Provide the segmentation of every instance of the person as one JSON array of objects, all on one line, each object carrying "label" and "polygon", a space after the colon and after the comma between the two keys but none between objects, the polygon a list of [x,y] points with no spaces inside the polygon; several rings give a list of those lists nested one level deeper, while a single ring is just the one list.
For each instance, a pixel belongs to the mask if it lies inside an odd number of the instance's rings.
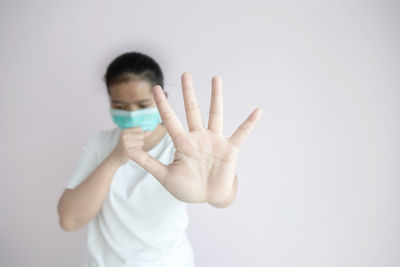
[{"label": "person", "polygon": [[216,208],[224,208],[230,205],[236,197],[238,180],[235,172],[236,160],[241,146],[260,118],[263,110],[256,108],[228,139],[223,134],[222,78],[216,75],[212,79],[212,91],[208,127],[204,127],[195,95],[191,73],[183,72],[181,79],[185,110],[189,129],[187,133],[167,100],[167,94],[164,90],[163,74],[157,62],[149,56],[138,52],[129,52],[116,57],[109,65],[104,77],[110,102],[110,116],[116,127],[111,129],[99,130],[90,137],[83,147],[77,166],[58,203],[58,209],[60,227],[66,231],[74,231],[88,225],[87,253],[85,267],[134,267],[172,266],[195,267],[195,259],[191,243],[186,233],[189,220],[186,208],[186,203],[207,203]]}]

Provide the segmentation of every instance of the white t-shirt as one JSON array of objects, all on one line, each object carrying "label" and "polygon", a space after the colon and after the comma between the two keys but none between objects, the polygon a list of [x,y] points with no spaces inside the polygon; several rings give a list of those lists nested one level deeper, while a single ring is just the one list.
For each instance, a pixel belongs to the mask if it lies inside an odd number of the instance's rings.
[{"label": "white t-shirt", "polygon": [[[194,256],[191,244],[186,233],[188,222],[186,203],[177,199],[172,195],[149,173],[134,161],[130,160],[118,168],[112,180],[109,192],[105,199],[101,209],[88,225],[88,232],[87,255],[85,267],[194,267]],[[76,168],[66,187],[72,189],[77,186],[94,171],[97,167],[111,152],[117,143],[121,130],[117,127],[109,130],[101,130],[92,135],[82,149],[80,158]],[[175,154],[175,147],[168,133],[147,153],[167,165],[172,162]]]}]

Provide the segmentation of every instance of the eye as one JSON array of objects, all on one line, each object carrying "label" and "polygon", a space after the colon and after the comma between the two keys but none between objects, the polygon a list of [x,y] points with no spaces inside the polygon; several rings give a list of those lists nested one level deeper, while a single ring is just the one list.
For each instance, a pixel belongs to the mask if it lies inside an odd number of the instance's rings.
[{"label": "eye", "polygon": [[147,108],[149,106],[145,105],[139,105],[140,108]]}]

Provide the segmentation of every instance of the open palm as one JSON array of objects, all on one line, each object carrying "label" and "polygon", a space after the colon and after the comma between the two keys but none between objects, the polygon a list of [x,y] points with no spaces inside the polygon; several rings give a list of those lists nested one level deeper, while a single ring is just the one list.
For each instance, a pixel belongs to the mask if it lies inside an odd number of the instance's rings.
[{"label": "open palm", "polygon": [[208,128],[204,127],[193,86],[192,78],[190,72],[184,72],[181,78],[185,109],[189,132],[185,131],[181,123],[168,102],[161,87],[158,85],[153,88],[153,95],[165,127],[175,146],[175,155],[172,164],[166,165],[156,159],[139,147],[125,147],[128,156],[150,173],[174,196],[179,200],[190,203],[208,202],[213,203],[221,202],[229,196],[235,176],[236,161],[240,148],[262,115],[262,109],[257,107],[237,129],[232,136],[228,138],[223,135],[223,115],[222,82],[220,76],[213,76],[212,81],[212,94],[209,115]]}]

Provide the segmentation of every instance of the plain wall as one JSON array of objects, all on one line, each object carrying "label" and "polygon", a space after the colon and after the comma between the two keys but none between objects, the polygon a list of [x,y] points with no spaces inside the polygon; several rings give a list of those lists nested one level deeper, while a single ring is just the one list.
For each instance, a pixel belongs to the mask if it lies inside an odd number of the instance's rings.
[{"label": "plain wall", "polygon": [[56,266],[60,267],[83,266],[86,246],[87,227],[71,233],[62,231],[59,226],[56,205],[76,165],[82,146],[94,131],[113,127],[108,111],[108,98],[102,78],[108,63],[119,54],[129,51],[139,51],[150,55],[159,62],[163,70],[170,103],[187,129],[179,75],[186,71],[191,72],[204,121],[208,120],[212,75],[221,75],[224,87],[224,134],[229,137],[256,107],[264,108],[263,116],[244,144],[237,162],[239,185],[237,198],[229,208],[217,209],[205,203],[188,205],[190,222],[188,233],[192,242],[198,267],[281,266],[313,267],[400,266],[400,60],[399,1],[210,1],[147,1],[0,1],[0,120],[2,128],[0,158],[1,169],[0,190],[0,266]]}]

